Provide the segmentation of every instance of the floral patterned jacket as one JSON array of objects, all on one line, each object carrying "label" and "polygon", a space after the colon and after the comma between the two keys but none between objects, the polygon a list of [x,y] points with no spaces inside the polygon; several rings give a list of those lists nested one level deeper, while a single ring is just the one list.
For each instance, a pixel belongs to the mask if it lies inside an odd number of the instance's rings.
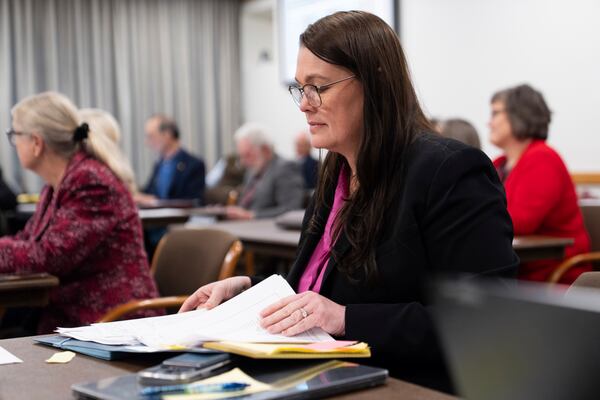
[{"label": "floral patterned jacket", "polygon": [[[48,272],[60,278],[60,284],[51,294],[49,304],[43,312],[38,329],[40,333],[50,332],[58,326],[77,326],[94,322],[113,307],[133,299],[157,297],[158,292],[150,272],[144,248],[141,224],[136,206],[126,187],[104,164],[83,152],[78,152],[72,158],[56,191],[50,186],[44,187],[36,211],[23,230],[13,237],[0,237],[0,273]],[[156,315],[154,312],[144,312],[136,316]]]}]

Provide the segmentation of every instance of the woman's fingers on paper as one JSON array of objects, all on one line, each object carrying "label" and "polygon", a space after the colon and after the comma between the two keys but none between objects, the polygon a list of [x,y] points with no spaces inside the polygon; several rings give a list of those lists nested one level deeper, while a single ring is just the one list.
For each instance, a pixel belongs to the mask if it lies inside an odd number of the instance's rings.
[{"label": "woman's fingers on paper", "polygon": [[259,315],[263,318],[265,318],[279,311],[295,300],[300,296],[298,295],[293,295],[286,297],[279,300],[270,305],[261,311]]},{"label": "woman's fingers on paper", "polygon": [[316,318],[313,313],[304,318],[300,317],[302,318],[296,324],[292,325],[286,329],[285,329],[280,333],[286,336],[293,336],[304,332],[316,326]]},{"label": "woman's fingers on paper", "polygon": [[199,302],[199,300],[197,296],[197,293],[195,292],[186,299],[182,305],[179,311],[179,313],[190,311],[196,308]]},{"label": "woman's fingers on paper", "polygon": [[211,291],[206,302],[202,306],[207,309],[211,309],[215,307],[221,303],[224,300],[226,288],[222,285],[217,284],[213,286]]},{"label": "woman's fingers on paper", "polygon": [[207,296],[206,291],[206,286],[203,286],[187,298],[181,307],[179,312],[185,312],[193,310],[204,305],[204,303],[208,300],[210,292]]},{"label": "woman's fingers on paper", "polygon": [[303,302],[295,304],[299,311],[300,319],[287,319],[286,321],[290,322],[295,321],[294,323],[288,323],[282,326],[281,333],[287,336],[291,336],[296,335],[314,327],[318,327],[333,335],[343,335],[345,332],[345,307],[334,302],[316,293],[311,292],[307,292],[303,298]]},{"label": "woman's fingers on paper", "polygon": [[343,335],[345,331],[345,307],[333,302],[317,293],[311,291],[287,297],[276,302],[264,309],[260,314],[262,318],[260,325],[270,333],[275,334],[280,333],[287,336],[293,336],[315,327],[319,327],[331,334],[336,335]]},{"label": "woman's fingers on paper", "polygon": [[290,323],[295,323],[295,321],[298,317],[302,318],[302,314],[299,310],[306,305],[304,298],[304,296],[296,295],[284,298],[270,306],[261,312],[262,320],[260,324],[263,328],[267,329],[272,333],[276,333],[288,327]]},{"label": "woman's fingers on paper", "polygon": [[280,333],[301,322],[304,318],[302,313],[299,308],[293,311],[286,317],[282,319],[278,322],[270,325],[267,329],[269,333],[274,333],[272,334]]},{"label": "woman's fingers on paper", "polygon": [[269,316],[275,312],[279,310],[287,304],[287,298],[284,298],[273,303],[264,309],[259,313],[260,317],[265,318]]},{"label": "woman's fingers on paper", "polygon": [[247,281],[249,287],[250,280],[246,277],[235,277],[219,281],[210,283],[201,287],[192,294],[183,304],[179,312],[183,312],[201,308],[207,309],[211,309],[222,303],[223,301],[233,297],[245,289],[245,282]]}]

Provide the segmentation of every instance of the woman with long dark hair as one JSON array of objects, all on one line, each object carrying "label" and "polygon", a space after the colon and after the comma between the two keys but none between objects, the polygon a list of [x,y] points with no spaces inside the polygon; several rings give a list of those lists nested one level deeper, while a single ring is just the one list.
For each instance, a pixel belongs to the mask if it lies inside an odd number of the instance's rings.
[{"label": "woman with long dark hair", "polygon": [[[475,275],[514,275],[518,261],[512,249],[512,229],[501,184],[489,159],[478,150],[434,134],[420,107],[410,79],[406,61],[396,33],[380,18],[365,12],[337,12],[310,25],[301,36],[295,84],[289,91],[307,119],[313,146],[329,150],[322,167],[314,199],[306,211],[297,259],[287,278],[298,294],[277,302],[262,312],[262,326],[270,332],[294,335],[317,326],[336,337],[365,341],[372,347],[372,357],[368,362],[388,368],[393,376],[445,390],[451,390],[424,291],[432,275],[440,273],[467,273]],[[214,306],[256,283],[258,278],[236,277],[202,287],[187,300],[181,310]]]}]

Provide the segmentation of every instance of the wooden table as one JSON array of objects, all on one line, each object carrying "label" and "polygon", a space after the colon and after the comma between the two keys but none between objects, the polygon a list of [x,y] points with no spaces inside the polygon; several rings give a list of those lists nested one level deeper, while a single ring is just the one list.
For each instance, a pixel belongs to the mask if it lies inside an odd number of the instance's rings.
[{"label": "wooden table", "polygon": [[[47,364],[43,361],[57,351],[48,347],[34,344],[31,337],[14,339],[0,340],[0,347],[4,348],[22,360],[22,364],[0,365],[0,399],[44,399],[48,400],[59,399],[63,400],[72,398],[71,385],[77,383],[96,380],[138,371],[142,369],[160,363],[158,359],[137,359],[137,361],[105,361],[78,354],[69,364]],[[415,400],[457,400],[455,397],[395,379],[389,378],[386,384],[382,386],[334,397],[338,399],[352,399],[383,400],[392,399]]]},{"label": "wooden table", "polygon": [[8,307],[40,307],[48,304],[50,290],[59,285],[59,280],[54,276],[44,273],[38,274],[19,275],[9,274],[0,274],[0,309]]},{"label": "wooden table", "polygon": [[566,246],[573,244],[573,239],[565,238],[542,236],[534,236],[518,236],[513,239],[513,247],[522,262],[527,262],[537,260],[548,259],[563,260]]},{"label": "wooden table", "polygon": [[[190,217],[195,216],[204,216],[215,217],[224,214],[224,207],[189,207],[189,202],[185,202],[180,200],[175,200],[171,201],[163,201],[154,206],[140,208],[138,212],[144,228],[166,227],[173,224],[181,224],[187,222]],[[27,220],[35,211],[35,204],[19,204],[15,213],[14,218],[18,217],[23,220]]]},{"label": "wooden table", "polygon": [[[300,234],[300,230],[290,230],[281,228],[276,224],[274,218],[249,221],[226,221],[217,223],[212,227],[227,231],[236,236],[243,242],[245,249],[260,254],[276,256],[292,259],[295,257]],[[563,259],[565,247],[573,243],[573,239],[542,236],[522,236],[514,238],[513,247],[522,262],[544,259]]]},{"label": "wooden table", "polygon": [[138,213],[144,228],[148,228],[167,227],[168,225],[185,223],[190,217],[192,209],[176,208],[153,208],[151,209],[140,209]]},{"label": "wooden table", "polygon": [[223,230],[228,232],[239,238],[243,243],[245,250],[265,255],[282,257],[291,259],[295,258],[297,248],[300,236],[300,230],[289,230],[283,229],[277,226],[274,219],[259,219],[248,221],[226,221],[218,222],[210,227],[213,228]]},{"label": "wooden table", "polygon": [[150,205],[139,205],[139,215],[144,228],[159,227],[165,227],[175,224],[181,224],[187,222],[190,217],[196,216],[211,217],[216,218],[225,214],[225,207],[221,206],[209,206],[199,207],[195,206],[196,201],[187,199],[169,199],[165,200],[160,200]]}]

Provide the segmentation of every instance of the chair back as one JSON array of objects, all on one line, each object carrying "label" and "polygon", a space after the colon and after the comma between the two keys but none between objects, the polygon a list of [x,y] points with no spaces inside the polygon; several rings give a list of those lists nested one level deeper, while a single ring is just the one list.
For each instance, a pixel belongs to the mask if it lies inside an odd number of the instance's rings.
[{"label": "chair back", "polygon": [[241,242],[234,236],[227,232],[213,229],[187,228],[171,230],[162,238],[158,245],[153,259],[151,268],[161,296],[171,296],[190,295],[198,288],[208,283],[234,275],[235,267],[242,251]]},{"label": "chair back", "polygon": [[570,285],[569,289],[572,288],[583,287],[600,289],[600,271],[594,271],[590,272],[586,272],[579,275],[575,281]]},{"label": "chair back", "polygon": [[600,201],[595,200],[593,201],[580,201],[580,207],[583,215],[584,223],[588,232],[590,236],[591,242],[591,251],[600,251]]},{"label": "chair back", "polygon": [[565,293],[566,297],[578,292],[580,288],[600,290],[600,271],[592,271],[583,273],[577,277],[575,281],[569,286]]}]

